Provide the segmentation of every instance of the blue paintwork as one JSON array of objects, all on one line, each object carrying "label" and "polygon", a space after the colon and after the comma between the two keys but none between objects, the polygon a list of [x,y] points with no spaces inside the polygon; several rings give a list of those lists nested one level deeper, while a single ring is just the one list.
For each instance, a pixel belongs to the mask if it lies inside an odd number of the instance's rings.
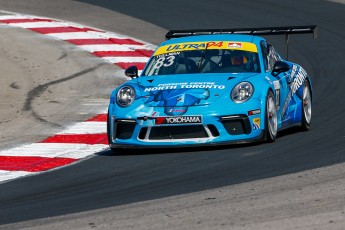
[{"label": "blue paintwork", "polygon": [[[109,122],[109,132],[110,146],[114,148],[118,146],[146,146],[150,147],[191,145],[200,144],[213,144],[261,139],[265,129],[265,112],[267,94],[270,89],[279,100],[277,104],[278,124],[278,130],[301,124],[302,106],[301,96],[303,89],[301,82],[304,78],[308,79],[311,88],[311,80],[302,67],[294,63],[285,61],[291,66],[290,70],[275,77],[271,75],[271,71],[265,72],[260,42],[266,40],[262,37],[245,35],[206,35],[179,38],[165,41],[160,46],[177,43],[186,42],[219,41],[229,41],[250,42],[257,45],[261,69],[261,73],[202,73],[173,75],[151,76],[142,76],[127,82],[115,89],[111,95],[108,114]],[[179,115],[202,115],[204,124],[214,124],[220,134],[217,138],[198,139],[157,141],[144,141],[137,138],[142,127],[155,126],[154,119],[142,120],[137,117],[181,116]],[[248,111],[260,109],[261,113],[248,117],[253,130],[248,134],[230,135],[219,120],[221,116],[240,115],[248,115]],[[136,121],[136,126],[132,137],[128,139],[115,139],[111,136],[114,119],[131,119]],[[249,100],[243,103],[235,103],[230,96],[230,92],[235,85],[244,81],[250,82],[254,87],[254,94]],[[116,97],[118,89],[125,85],[132,86],[136,92],[136,100],[128,107],[117,106]],[[182,88],[178,83],[186,83],[186,85],[195,82],[212,82],[212,88]],[[178,88],[156,88],[166,83],[177,84]],[[279,99],[277,96],[274,84],[279,85]],[[260,125],[254,124],[253,120],[260,117]],[[147,80],[155,79],[152,83]]]}]

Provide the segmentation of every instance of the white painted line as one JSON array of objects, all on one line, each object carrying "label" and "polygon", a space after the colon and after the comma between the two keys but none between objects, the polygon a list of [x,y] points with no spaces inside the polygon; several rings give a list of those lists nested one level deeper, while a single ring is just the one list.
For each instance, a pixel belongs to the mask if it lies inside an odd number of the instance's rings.
[{"label": "white painted line", "polygon": [[135,62],[142,62],[146,63],[149,59],[148,57],[103,57],[101,58],[109,62],[113,63],[126,62],[130,63]]},{"label": "white painted line", "polygon": [[78,47],[82,49],[90,52],[103,51],[133,51],[133,50],[126,46],[122,45],[118,45],[114,44],[115,45],[79,45]]},{"label": "white painted line", "polygon": [[60,134],[90,134],[105,133],[107,132],[106,125],[107,125],[106,122],[81,122],[74,125],[59,133]]},{"label": "white painted line", "polygon": [[137,49],[148,49],[144,46],[140,45],[124,45],[111,44],[107,45],[79,45],[80,48],[86,50],[90,52],[105,51],[133,51]]},{"label": "white painted line", "polygon": [[23,28],[43,28],[50,27],[48,28],[57,27],[65,27],[70,26],[65,23],[59,22],[28,22],[26,23],[9,23],[9,25],[10,25]]},{"label": "white painted line", "polygon": [[32,144],[5,150],[0,152],[0,156],[13,156],[44,157],[49,157],[51,158],[56,157],[60,157],[78,159],[84,158],[93,154],[101,151],[108,148],[108,145],[100,144],[91,145],[87,144],[79,144],[57,143],[36,143]]},{"label": "white painted line", "polygon": [[[123,35],[112,32],[106,31],[105,30],[102,36],[108,38],[113,38],[124,39],[128,39],[130,38]],[[89,31],[92,33],[98,33],[95,31]],[[140,42],[137,39],[132,39],[137,41]]]},{"label": "white painted line", "polygon": [[[8,20],[23,19],[32,19],[33,17],[30,17],[22,15],[1,15],[0,18],[0,20]],[[37,18],[37,19],[40,18],[42,17],[34,17]]]},{"label": "white painted line", "polygon": [[[78,39],[95,39],[100,38],[107,39],[111,38],[118,39],[130,39],[127,37],[121,36],[117,34],[113,33],[102,32],[96,31],[89,31],[85,32],[77,32],[57,33],[47,33],[46,35],[52,36],[63,40]],[[78,28],[82,28],[84,27],[80,27]]]},{"label": "white painted line", "polygon": [[98,113],[101,114],[107,114],[108,112],[108,106],[107,108],[108,105],[103,108],[105,109],[103,109]]},{"label": "white painted line", "polygon": [[57,38],[63,40],[80,39],[94,39],[105,38],[100,36],[103,33],[99,33],[81,32],[70,32],[66,33],[47,33],[46,35]]}]

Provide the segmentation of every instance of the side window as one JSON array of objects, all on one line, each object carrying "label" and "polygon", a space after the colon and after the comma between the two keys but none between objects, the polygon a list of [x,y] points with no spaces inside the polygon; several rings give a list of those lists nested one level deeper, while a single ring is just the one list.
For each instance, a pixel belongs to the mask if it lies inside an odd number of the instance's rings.
[{"label": "side window", "polygon": [[262,54],[264,66],[265,73],[266,72],[269,70],[268,63],[268,46],[266,42],[267,41],[261,41],[260,45],[261,45]]},{"label": "side window", "polygon": [[268,65],[268,70],[272,70],[274,65],[276,61],[280,61],[281,59],[279,55],[273,47],[272,45],[268,44],[268,53],[267,57]]}]

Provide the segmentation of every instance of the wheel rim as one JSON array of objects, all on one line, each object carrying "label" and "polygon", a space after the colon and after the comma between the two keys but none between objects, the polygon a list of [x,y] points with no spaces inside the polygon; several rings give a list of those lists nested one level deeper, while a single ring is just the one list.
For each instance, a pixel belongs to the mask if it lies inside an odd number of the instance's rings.
[{"label": "wheel rim", "polygon": [[310,87],[306,84],[304,87],[303,92],[303,110],[305,119],[308,124],[310,124],[311,118],[311,112],[312,114],[311,105],[311,96],[309,88]]},{"label": "wheel rim", "polygon": [[268,124],[269,132],[271,133],[272,137],[275,137],[277,133],[277,112],[275,107],[275,103],[272,97],[269,97],[268,100],[267,112]]}]

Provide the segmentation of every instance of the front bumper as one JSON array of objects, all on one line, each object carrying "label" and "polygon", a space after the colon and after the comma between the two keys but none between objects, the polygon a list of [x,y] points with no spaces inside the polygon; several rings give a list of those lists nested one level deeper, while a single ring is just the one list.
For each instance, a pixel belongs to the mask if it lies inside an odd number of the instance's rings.
[{"label": "front bumper", "polygon": [[[110,109],[108,134],[111,148],[125,148],[148,147],[152,148],[157,147],[181,147],[192,146],[215,145],[234,143],[245,143],[258,141],[263,139],[263,121],[261,113],[252,114],[248,115],[248,111],[256,110],[260,110],[261,101],[257,101],[251,106],[235,105],[238,107],[235,111],[240,113],[232,114],[227,111],[221,115],[207,106],[197,106],[189,108],[188,112],[188,116],[202,116],[202,122],[195,124],[157,124],[156,120],[157,116],[152,116],[152,111],[145,116],[142,113],[138,116],[128,116],[117,113],[112,114]],[[163,108],[154,108],[154,114],[163,114]]]}]

